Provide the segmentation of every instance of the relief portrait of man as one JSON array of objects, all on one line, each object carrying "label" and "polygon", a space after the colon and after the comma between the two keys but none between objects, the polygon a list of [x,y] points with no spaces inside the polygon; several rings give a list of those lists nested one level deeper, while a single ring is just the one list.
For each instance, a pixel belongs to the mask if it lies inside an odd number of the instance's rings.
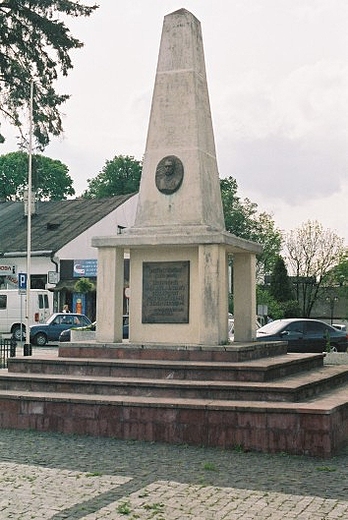
[{"label": "relief portrait of man", "polygon": [[180,187],[182,183],[184,170],[183,165],[181,161],[178,157],[174,156],[165,156],[158,164],[156,170],[156,174],[155,178],[156,186],[159,191],[164,194],[171,194],[177,191]]}]

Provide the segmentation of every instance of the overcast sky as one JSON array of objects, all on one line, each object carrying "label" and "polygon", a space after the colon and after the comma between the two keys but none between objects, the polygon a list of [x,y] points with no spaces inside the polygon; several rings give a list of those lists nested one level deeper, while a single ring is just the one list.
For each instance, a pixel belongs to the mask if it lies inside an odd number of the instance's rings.
[{"label": "overcast sky", "polygon": [[[308,219],[320,221],[325,228],[331,228],[348,241],[348,0],[99,0],[100,8],[93,16],[67,22],[73,34],[85,43],[84,49],[73,52],[74,68],[66,79],[59,82],[60,92],[72,94],[64,109],[64,137],[54,141],[43,153],[68,165],[77,195],[87,188],[87,179],[97,176],[107,160],[121,154],[142,158],[144,150],[162,26],[164,16],[182,7],[192,12],[201,21],[219,171],[220,177],[232,176],[237,179],[240,195],[257,203],[260,210],[271,213],[278,227],[285,230],[294,229]],[[16,149],[15,139],[10,136],[7,142],[0,146],[0,155]]]}]

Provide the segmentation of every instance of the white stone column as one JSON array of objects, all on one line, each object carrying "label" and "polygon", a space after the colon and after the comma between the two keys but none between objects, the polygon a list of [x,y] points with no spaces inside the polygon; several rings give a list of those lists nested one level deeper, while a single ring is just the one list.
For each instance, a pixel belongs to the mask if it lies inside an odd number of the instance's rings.
[{"label": "white stone column", "polygon": [[123,302],[124,280],[124,249],[112,247],[98,247],[98,269],[97,306],[97,318],[96,341],[106,343],[113,343],[122,342],[123,335],[122,331],[123,327]]},{"label": "white stone column", "polygon": [[199,293],[200,317],[200,343],[214,345],[226,343],[228,336],[228,328],[227,323],[228,311],[227,256],[224,247],[214,244],[200,245],[198,259],[199,281],[197,289]]},{"label": "white stone column", "polygon": [[256,255],[249,253],[238,253],[233,256],[234,315],[234,340],[240,342],[247,342],[255,339],[256,335]]}]

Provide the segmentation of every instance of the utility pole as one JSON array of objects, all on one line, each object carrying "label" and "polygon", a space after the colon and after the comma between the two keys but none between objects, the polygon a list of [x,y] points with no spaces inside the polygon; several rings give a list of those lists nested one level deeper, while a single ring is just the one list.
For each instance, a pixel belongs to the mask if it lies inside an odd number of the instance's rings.
[{"label": "utility pole", "polygon": [[32,203],[32,164],[33,132],[33,102],[34,84],[32,79],[30,85],[29,115],[29,139],[28,162],[28,189],[27,193],[28,197],[27,210],[27,249],[26,268],[27,276],[26,299],[26,307],[25,311],[26,315],[26,342],[24,345],[24,356],[28,356],[32,354],[32,350],[30,342],[30,293],[31,285],[30,281],[31,263],[31,225]]}]

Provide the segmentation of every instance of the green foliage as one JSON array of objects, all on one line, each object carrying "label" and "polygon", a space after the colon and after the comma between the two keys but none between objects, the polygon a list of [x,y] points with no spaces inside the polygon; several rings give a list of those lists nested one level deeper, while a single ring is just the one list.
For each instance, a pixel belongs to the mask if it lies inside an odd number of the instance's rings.
[{"label": "green foliage", "polygon": [[[54,86],[59,70],[65,77],[73,66],[69,53],[73,50],[84,46],[79,40],[73,37],[62,20],[67,17],[89,16],[97,7],[97,5],[90,6],[82,5],[79,1],[59,0],[0,0],[0,64],[1,94],[0,115],[18,128],[24,142],[23,126],[26,126],[26,115],[30,93],[30,83],[34,82],[33,116],[34,122],[34,135],[41,150],[48,144],[50,135],[58,136],[62,131],[62,122],[59,108],[68,99],[68,95],[56,93]],[[0,142],[4,142],[4,137],[0,135]]]},{"label": "green foliage", "polygon": [[301,310],[301,308],[298,301],[294,300],[287,300],[289,301],[280,302],[279,304],[282,311],[283,315],[282,317],[287,318],[291,318],[302,317]]},{"label": "green foliage", "polygon": [[277,301],[267,288],[259,286],[257,288],[257,304],[262,305],[268,305],[268,315],[273,319],[291,318],[302,317],[301,310],[299,303],[295,300]]},{"label": "green foliage", "polygon": [[294,298],[294,292],[283,258],[279,255],[275,262],[271,276],[270,286],[264,289],[263,298],[266,298],[265,293],[268,292],[270,300],[270,304],[269,315],[274,319],[279,318],[301,317],[301,311],[299,303]]},{"label": "green foliage", "polygon": [[273,319],[280,319],[284,317],[283,311],[280,303],[275,300],[268,290],[261,287],[257,285],[257,292],[256,297],[257,301],[257,305],[267,305],[268,309],[268,315]]},{"label": "green foliage", "polygon": [[239,237],[245,239],[260,243],[263,247],[263,253],[258,256],[258,266],[259,276],[266,274],[270,272],[280,251],[282,242],[282,235],[280,230],[276,228],[274,221],[271,215],[266,212],[259,212],[257,204],[252,202],[246,197],[243,201],[237,194],[238,186],[236,180],[232,177],[220,179],[220,187],[226,230]]},{"label": "green foliage", "polygon": [[217,470],[216,465],[214,463],[210,462],[205,462],[203,465],[203,469],[206,471],[212,471],[216,472]]},{"label": "green foliage", "polygon": [[127,502],[123,502],[118,505],[116,510],[118,511],[116,512],[122,515],[127,515],[131,514],[131,510],[130,503],[128,500]]},{"label": "green foliage", "polygon": [[270,292],[276,301],[281,302],[285,302],[293,299],[293,291],[284,261],[282,257],[278,256],[275,262],[272,273],[271,278],[270,288]]},{"label": "green foliage", "polygon": [[[59,161],[35,153],[32,157],[32,169],[33,189],[35,192],[37,200],[63,200],[70,196],[74,195],[75,192],[72,186],[73,182],[68,172],[68,167]],[[0,200],[6,201],[11,200],[23,200],[23,193],[27,186],[28,172],[28,154],[25,152],[14,152],[0,156]]]},{"label": "green foliage", "polygon": [[108,160],[100,173],[94,179],[88,179],[88,188],[83,194],[83,198],[104,198],[119,195],[124,195],[138,191],[139,187],[142,169],[142,163],[131,156],[121,156],[115,156],[113,160]]},{"label": "green foliage", "polygon": [[95,286],[93,282],[92,282],[87,278],[85,278],[81,277],[83,278],[79,278],[77,282],[75,283],[74,288],[77,293],[81,293],[86,294],[86,293],[91,292],[95,290]]},{"label": "green foliage", "polygon": [[243,202],[237,194],[238,186],[236,179],[230,177],[228,178],[220,179],[220,188],[226,229],[231,233],[241,238],[250,239],[252,225],[251,221],[257,211],[257,205],[246,198]]},{"label": "green foliage", "polygon": [[324,285],[334,287],[332,286],[338,287],[336,286],[343,287],[348,287],[348,250],[345,250],[342,255],[342,256],[336,265],[330,270],[328,272],[325,277],[324,281]]}]

